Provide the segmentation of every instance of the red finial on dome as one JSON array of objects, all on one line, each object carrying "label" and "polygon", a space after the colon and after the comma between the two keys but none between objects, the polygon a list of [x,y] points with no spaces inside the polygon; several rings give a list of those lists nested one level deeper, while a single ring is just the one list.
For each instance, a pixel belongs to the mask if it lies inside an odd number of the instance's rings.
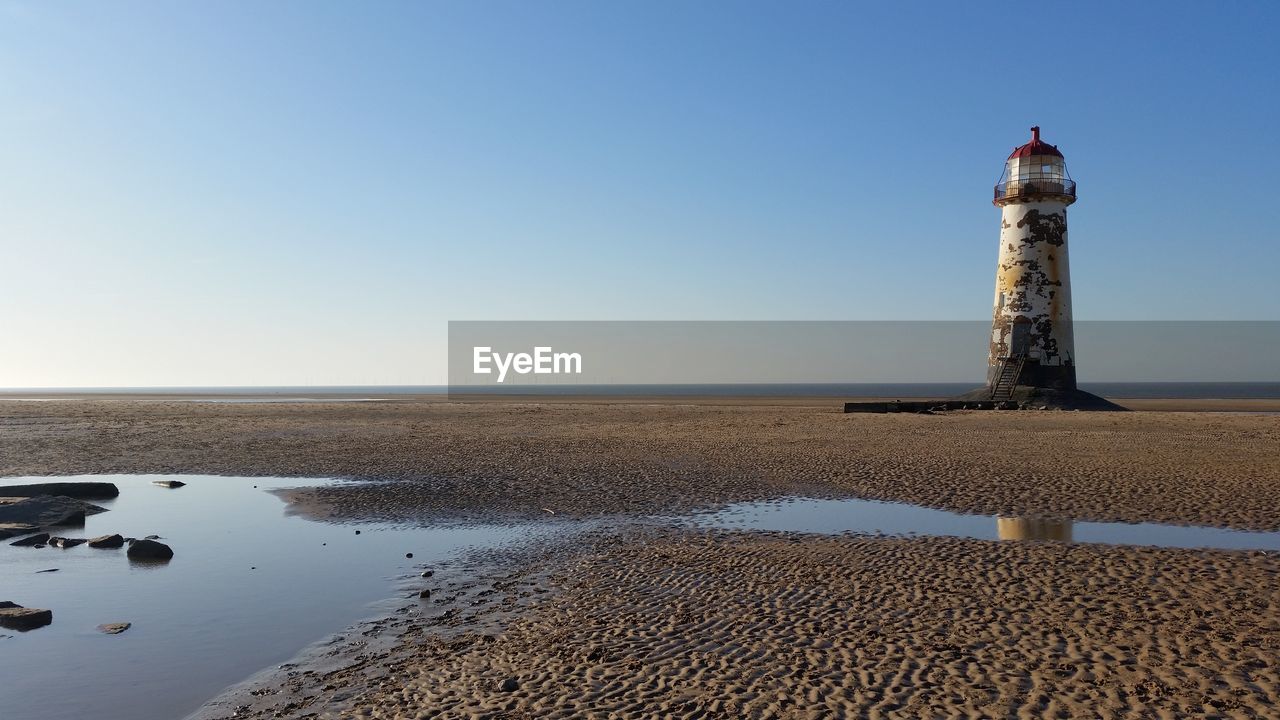
[{"label": "red finial on dome", "polygon": [[1063,157],[1062,153],[1054,146],[1040,140],[1040,126],[1031,127],[1032,137],[1030,142],[1017,148],[1011,153],[1010,158],[1019,157],[1029,157],[1035,155],[1047,155]]}]

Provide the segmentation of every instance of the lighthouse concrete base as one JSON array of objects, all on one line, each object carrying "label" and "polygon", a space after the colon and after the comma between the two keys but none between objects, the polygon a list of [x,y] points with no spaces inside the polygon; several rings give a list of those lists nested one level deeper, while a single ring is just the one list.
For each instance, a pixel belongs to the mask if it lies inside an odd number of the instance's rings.
[{"label": "lighthouse concrete base", "polygon": [[846,413],[913,413],[932,414],[942,411],[967,410],[1047,410],[1114,411],[1127,411],[1128,409],[1085,391],[1025,386],[1017,386],[1009,400],[992,401],[990,387],[979,388],[956,397],[944,400],[872,401],[845,402],[842,410]]},{"label": "lighthouse concrete base", "polygon": [[[1013,390],[1008,401],[1020,408],[1031,409],[1064,410],[1113,411],[1127,411],[1127,409],[1104,398],[1078,389],[1063,389],[1022,385],[1018,385]],[[991,399],[991,387],[981,387],[957,397],[953,400],[975,402]]]}]

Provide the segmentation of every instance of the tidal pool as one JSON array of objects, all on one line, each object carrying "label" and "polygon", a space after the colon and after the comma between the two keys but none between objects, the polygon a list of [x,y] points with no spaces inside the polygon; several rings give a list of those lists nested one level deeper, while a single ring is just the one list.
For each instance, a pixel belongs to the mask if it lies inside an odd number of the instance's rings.
[{"label": "tidal pool", "polygon": [[[121,492],[116,499],[88,501],[109,511],[88,516],[83,528],[64,528],[52,534],[84,538],[114,533],[129,537],[158,536],[175,551],[171,561],[161,564],[132,564],[121,549],[12,547],[9,539],[0,543],[0,600],[53,611],[53,624],[24,632],[0,629],[0,655],[5,679],[0,685],[0,716],[28,720],[84,717],[137,720],[182,718],[229,686],[291,658],[308,645],[394,607],[398,583],[471,548],[488,548],[550,535],[563,526],[542,525],[411,527],[380,524],[341,525],[318,522],[287,514],[285,504],[268,490],[313,485],[329,481],[205,476],[98,476],[5,478],[0,486],[25,483],[88,480],[114,482]],[[98,624],[132,622],[131,628],[118,635],[101,634]],[[159,479],[181,479],[187,486],[170,490],[151,484]]]},{"label": "tidal pool", "polygon": [[693,516],[690,521],[700,527],[715,527],[748,530],[807,532],[823,534],[858,533],[882,533],[890,535],[940,535],[992,540],[1039,540],[1194,549],[1254,550],[1280,550],[1280,532],[1251,532],[1212,527],[1171,525],[1152,523],[1084,522],[1063,518],[1028,516],[991,516],[962,514],[906,504],[858,499],[820,499],[796,497],[768,501],[731,504],[717,511]]}]

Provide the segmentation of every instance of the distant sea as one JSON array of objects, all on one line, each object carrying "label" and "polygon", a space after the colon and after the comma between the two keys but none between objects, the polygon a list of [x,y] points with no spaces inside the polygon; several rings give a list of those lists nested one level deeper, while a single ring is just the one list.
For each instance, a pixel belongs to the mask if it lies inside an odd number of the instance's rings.
[{"label": "distant sea", "polygon": [[[95,394],[223,396],[273,398],[301,397],[354,396],[371,399],[409,395],[446,395],[451,391],[462,394],[712,396],[797,397],[825,396],[846,397],[923,398],[947,397],[963,393],[980,386],[980,382],[967,383],[843,383],[821,384],[704,384],[487,386],[294,386],[188,387],[36,388],[0,389],[0,395],[37,397],[67,394]],[[1156,399],[1280,399],[1280,382],[1099,382],[1081,384],[1081,389],[1106,397]]]}]

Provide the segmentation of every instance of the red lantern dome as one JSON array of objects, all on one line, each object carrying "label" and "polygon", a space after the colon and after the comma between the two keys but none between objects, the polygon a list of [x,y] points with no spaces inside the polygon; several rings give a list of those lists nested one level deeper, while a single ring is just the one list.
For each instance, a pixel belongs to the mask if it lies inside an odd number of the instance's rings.
[{"label": "red lantern dome", "polygon": [[1063,157],[1062,153],[1057,148],[1057,147],[1041,141],[1039,132],[1040,130],[1039,126],[1031,127],[1032,135],[1032,141],[1017,148],[1009,155],[1009,159],[1021,157],[1026,157],[1047,155],[1050,156]]}]

